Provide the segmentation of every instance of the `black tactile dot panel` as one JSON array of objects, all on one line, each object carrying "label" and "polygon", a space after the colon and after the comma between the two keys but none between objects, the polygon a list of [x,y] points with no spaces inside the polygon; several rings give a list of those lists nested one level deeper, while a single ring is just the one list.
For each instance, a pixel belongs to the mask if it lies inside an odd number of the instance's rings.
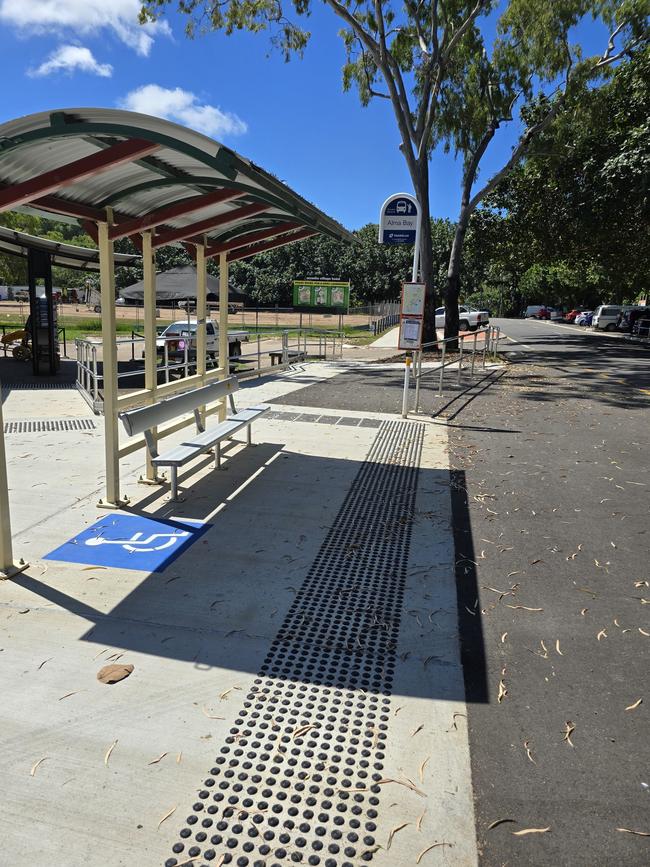
[{"label": "black tactile dot panel", "polygon": [[262,664],[258,675],[198,791],[198,797],[165,866],[172,867],[196,857],[192,864],[208,866],[213,861],[240,867],[279,867],[292,864],[350,867],[372,860],[390,714],[390,702],[405,581],[418,470],[424,427],[418,423],[384,422],[356,478]]}]

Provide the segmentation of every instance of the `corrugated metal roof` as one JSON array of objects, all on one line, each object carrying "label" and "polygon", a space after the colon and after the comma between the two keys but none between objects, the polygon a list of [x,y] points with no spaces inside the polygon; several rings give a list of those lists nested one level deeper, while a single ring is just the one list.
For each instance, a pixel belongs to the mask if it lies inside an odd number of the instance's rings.
[{"label": "corrugated metal roof", "polygon": [[33,196],[28,205],[50,212],[69,210],[89,211],[95,219],[101,219],[109,206],[113,208],[115,222],[144,217],[163,208],[219,190],[234,190],[240,197],[167,218],[157,229],[162,233],[193,226],[200,221],[223,216],[255,203],[268,206],[263,212],[248,215],[196,234],[195,242],[206,236],[209,245],[227,239],[244,238],[247,232],[289,223],[295,226],[277,239],[278,243],[291,241],[292,236],[307,229],[346,241],[354,240],[347,230],[270,174],[228,148],[202,134],[162,119],[120,110],[80,108],[39,113],[0,124],[0,190],[32,180],[45,173],[57,170],[126,141],[140,140],[157,145],[154,152],[64,184],[54,191]]},{"label": "corrugated metal roof", "polygon": [[[95,272],[99,270],[99,253],[97,249],[81,247],[34,236],[5,227],[0,226],[0,252],[20,256],[26,259],[29,249],[41,250],[50,254],[52,264],[57,266]],[[140,263],[140,257],[136,255],[114,253],[115,265],[128,266]]]}]

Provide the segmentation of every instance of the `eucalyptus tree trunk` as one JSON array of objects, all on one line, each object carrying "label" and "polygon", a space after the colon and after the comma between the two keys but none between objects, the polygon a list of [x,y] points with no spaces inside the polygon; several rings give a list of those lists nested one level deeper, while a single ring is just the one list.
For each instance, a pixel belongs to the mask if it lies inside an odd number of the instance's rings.
[{"label": "eucalyptus tree trunk", "polygon": [[436,298],[432,240],[429,201],[429,190],[428,161],[417,163],[417,170],[412,179],[421,214],[420,251],[420,279],[426,286],[425,304],[423,330],[423,343],[431,342],[436,340],[435,318]]},{"label": "eucalyptus tree trunk", "polygon": [[[444,292],[445,314],[445,338],[457,337],[459,328],[459,314],[458,309],[460,290],[460,283],[462,252],[463,246],[471,212],[467,206],[462,206],[455,233],[450,256],[447,274],[447,282]],[[447,348],[457,348],[451,345]]]}]

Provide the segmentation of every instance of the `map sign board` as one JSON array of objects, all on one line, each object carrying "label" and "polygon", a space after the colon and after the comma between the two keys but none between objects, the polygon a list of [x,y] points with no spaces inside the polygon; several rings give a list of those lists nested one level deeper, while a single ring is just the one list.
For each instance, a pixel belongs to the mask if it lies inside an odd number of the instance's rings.
[{"label": "map sign board", "polygon": [[350,300],[350,281],[327,280],[308,279],[293,282],[293,306],[297,308],[316,310],[330,310],[340,313],[348,312]]},{"label": "map sign board", "polygon": [[426,288],[424,283],[403,283],[402,288],[402,294],[400,314],[400,326],[398,348],[406,350],[413,350],[421,348]]},{"label": "map sign board", "polygon": [[415,244],[417,240],[419,217],[419,206],[417,200],[409,194],[401,193],[390,196],[383,204],[380,211],[379,226],[379,243],[392,245],[399,244]]}]

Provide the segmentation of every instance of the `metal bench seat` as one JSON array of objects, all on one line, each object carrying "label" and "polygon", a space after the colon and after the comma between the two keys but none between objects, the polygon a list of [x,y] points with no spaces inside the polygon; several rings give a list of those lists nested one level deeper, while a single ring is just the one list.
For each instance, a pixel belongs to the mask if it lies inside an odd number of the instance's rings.
[{"label": "metal bench seat", "polygon": [[[237,412],[232,393],[240,388],[236,377],[232,376],[225,379],[176,396],[166,398],[154,404],[121,413],[120,417],[129,436],[143,433],[153,467],[170,466],[172,500],[178,499],[177,470],[194,458],[214,448],[215,452],[215,468],[220,467],[221,457],[220,442],[229,438],[245,427],[247,431],[247,443],[251,446],[251,424],[271,408],[267,405],[259,405]],[[163,423],[187,414],[189,411],[194,413],[197,433],[163,453],[159,453],[154,428]],[[206,429],[201,416],[201,408],[210,402],[228,396],[233,414],[213,427]]]}]

